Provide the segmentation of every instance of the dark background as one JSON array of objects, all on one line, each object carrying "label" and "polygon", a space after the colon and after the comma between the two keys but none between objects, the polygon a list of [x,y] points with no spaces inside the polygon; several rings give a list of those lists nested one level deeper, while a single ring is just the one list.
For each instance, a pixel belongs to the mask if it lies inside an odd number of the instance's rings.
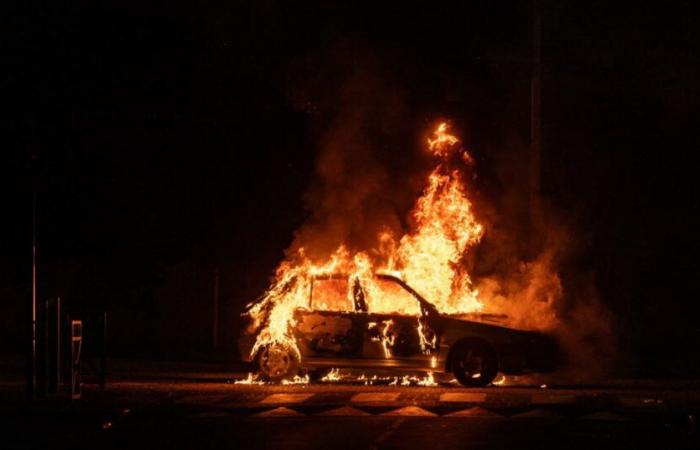
[{"label": "dark background", "polygon": [[[493,196],[509,180],[499,179],[499,152],[526,152],[529,135],[529,75],[531,2],[381,2],[81,2],[3,5],[2,26],[6,40],[0,84],[4,101],[0,294],[0,348],[19,353],[30,290],[31,206],[32,179],[37,187],[40,298],[60,295],[73,312],[109,310],[111,353],[163,358],[237,357],[234,345],[239,308],[262,292],[297,229],[308,215],[303,196],[312,179],[321,134],[343,106],[324,92],[337,89],[347,72],[381,74],[382,83],[400,94],[404,120],[391,134],[401,145],[418,146],[418,135],[439,116],[453,118],[477,160],[482,191]],[[591,273],[602,303],[611,312],[618,343],[617,369],[641,375],[698,375],[700,364],[695,343],[700,341],[698,271],[697,127],[691,116],[698,104],[698,18],[692,1],[610,6],[609,2],[543,2],[543,195],[570,226],[576,249],[576,265]],[[213,269],[221,270],[222,350],[210,351]]]}]

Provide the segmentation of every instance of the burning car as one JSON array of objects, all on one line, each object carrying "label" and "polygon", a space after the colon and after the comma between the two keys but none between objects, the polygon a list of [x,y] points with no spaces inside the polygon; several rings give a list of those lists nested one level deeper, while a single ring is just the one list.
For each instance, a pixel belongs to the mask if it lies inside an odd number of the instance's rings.
[{"label": "burning car", "polygon": [[[492,382],[498,373],[517,374],[533,371],[548,371],[556,368],[560,359],[556,343],[552,338],[536,332],[516,330],[498,324],[499,317],[482,314],[451,315],[440,313],[436,307],[397,276],[389,274],[374,274],[371,279],[341,274],[323,274],[310,277],[304,300],[291,310],[293,329],[292,334],[286,342],[275,340],[256,346],[256,338],[264,324],[253,319],[239,341],[241,354],[256,364],[260,374],[266,379],[275,381],[293,378],[302,370],[313,371],[334,368],[388,369],[450,373],[464,386],[483,386]],[[396,313],[374,312],[383,310],[378,303],[389,301]],[[289,290],[298,280],[290,278]]]},{"label": "burning car", "polygon": [[[560,288],[558,276],[547,267],[525,264],[519,267],[541,267],[528,280],[546,280],[543,290],[536,284],[505,282],[509,289],[492,279],[484,291],[475,285],[469,272],[469,261],[486,230],[475,214],[468,193],[474,160],[449,131],[448,123],[440,123],[427,141],[427,150],[436,162],[402,229],[379,227],[374,244],[351,248],[342,236],[332,236],[338,243],[335,251],[314,251],[314,233],[303,233],[308,238],[293,244],[276,270],[269,288],[258,301],[249,305],[244,315],[249,321],[240,340],[241,355],[257,364],[262,375],[271,381],[294,377],[300,369],[311,370],[332,367],[415,370],[452,373],[465,387],[489,384],[499,371],[508,374],[553,369],[559,360],[555,342],[539,332],[516,330],[521,324],[535,330],[552,330],[556,315],[551,308]],[[505,321],[509,308],[514,308],[521,321]],[[526,297],[513,295],[512,286],[520,286]]]}]

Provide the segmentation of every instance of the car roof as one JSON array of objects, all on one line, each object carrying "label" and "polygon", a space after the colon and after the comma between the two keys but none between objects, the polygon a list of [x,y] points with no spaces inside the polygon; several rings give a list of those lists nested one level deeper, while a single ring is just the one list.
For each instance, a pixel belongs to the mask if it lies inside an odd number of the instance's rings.
[{"label": "car roof", "polygon": [[[394,275],[380,272],[373,274],[374,278],[392,281],[398,284],[415,297],[421,305],[423,307],[429,308],[437,312],[436,307],[429,301],[413,289],[413,288],[400,278]],[[324,274],[317,274],[312,276],[313,280],[345,279],[349,278],[351,274],[343,273],[328,273]]]}]

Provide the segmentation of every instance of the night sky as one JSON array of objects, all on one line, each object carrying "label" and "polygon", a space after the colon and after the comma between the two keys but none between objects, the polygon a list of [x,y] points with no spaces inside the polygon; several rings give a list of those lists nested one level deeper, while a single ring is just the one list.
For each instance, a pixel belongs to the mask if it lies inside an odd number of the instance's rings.
[{"label": "night sky", "polygon": [[[31,191],[36,186],[41,299],[60,295],[75,314],[106,310],[112,315],[111,346],[115,354],[172,358],[208,355],[213,268],[221,268],[223,347],[232,357],[239,309],[262,292],[297,229],[309,215],[307,190],[313,183],[316,158],[330,124],[345,112],[348,80],[365,80],[372,88],[358,90],[368,122],[381,129],[382,114],[390,109],[386,132],[365,137],[400,174],[401,161],[420,144],[420,135],[440,116],[453,120],[476,158],[482,195],[493,198],[524,185],[502,168],[505,160],[517,165],[529,139],[530,2],[398,2],[379,6],[374,2],[81,2],[5,6],[2,21],[7,40],[0,86],[5,105],[0,290],[0,350],[19,351],[30,286]],[[692,114],[697,108],[699,78],[697,12],[692,1],[611,6],[609,2],[543,2],[543,196],[571,232],[574,270],[587,273],[612,317],[619,348],[617,366],[641,373],[681,375],[700,372],[696,349],[689,343],[700,339],[699,236],[696,154],[700,141]]]}]

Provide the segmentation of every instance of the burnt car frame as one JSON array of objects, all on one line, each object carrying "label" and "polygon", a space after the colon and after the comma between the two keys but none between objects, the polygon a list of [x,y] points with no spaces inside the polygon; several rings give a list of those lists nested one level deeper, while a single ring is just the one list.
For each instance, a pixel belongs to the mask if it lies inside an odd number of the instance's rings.
[{"label": "burnt car frame", "polygon": [[[482,386],[490,384],[498,373],[511,374],[552,371],[562,363],[556,340],[547,335],[536,332],[519,330],[488,322],[489,315],[476,314],[457,317],[439,313],[436,307],[398,277],[387,274],[375,274],[375,282],[386,283],[395,290],[394,295],[404,295],[400,300],[418,302],[414,314],[381,313],[369,312],[367,292],[358,279],[351,280],[343,274],[313,276],[308,298],[308,307],[297,308],[294,313],[294,336],[299,352],[280,344],[262,346],[252,355],[257,330],[250,327],[244,331],[239,341],[239,348],[244,360],[255,363],[260,374],[268,380],[280,380],[295,376],[302,370],[314,374],[333,368],[393,369],[408,371],[432,371],[438,373],[451,373],[464,386]],[[340,283],[341,288],[335,288],[336,298],[347,302],[341,310],[331,308],[320,302],[319,283]],[[343,294],[343,282],[350,295]]]}]

